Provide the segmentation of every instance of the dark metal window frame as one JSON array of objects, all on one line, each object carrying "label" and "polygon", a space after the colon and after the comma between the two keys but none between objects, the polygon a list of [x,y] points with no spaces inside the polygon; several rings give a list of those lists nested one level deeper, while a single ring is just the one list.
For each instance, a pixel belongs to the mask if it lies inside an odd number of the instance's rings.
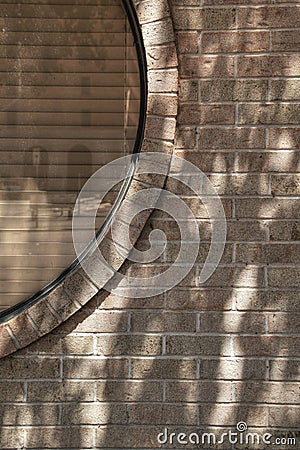
[{"label": "dark metal window frame", "polygon": [[[136,139],[132,156],[132,163],[126,178],[114,204],[96,235],[97,241],[97,246],[101,242],[107,232],[113,221],[129,188],[135,172],[138,161],[139,154],[141,150],[144,134],[146,118],[146,109],[148,93],[147,86],[147,71],[146,56],[141,29],[139,23],[135,8],[132,0],[121,0],[130,25],[134,40],[139,68],[140,90],[140,99],[139,120]],[[82,254],[80,258],[76,258],[58,277],[42,289],[32,296],[4,311],[0,313],[0,324],[9,320],[36,304],[43,299],[61,284],[69,274],[77,270],[80,265],[81,261],[92,253],[96,245],[93,241]]]}]

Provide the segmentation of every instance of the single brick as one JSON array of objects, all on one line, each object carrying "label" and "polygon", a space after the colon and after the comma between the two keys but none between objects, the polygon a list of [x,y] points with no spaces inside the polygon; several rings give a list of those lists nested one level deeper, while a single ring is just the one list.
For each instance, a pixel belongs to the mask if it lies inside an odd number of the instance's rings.
[{"label": "single brick", "polygon": [[205,30],[224,30],[231,29],[235,27],[235,8],[229,8],[219,9],[210,8],[206,9],[192,8],[187,9],[185,8],[174,8],[173,13],[174,21],[176,29],[181,30]]},{"label": "single brick", "polygon": [[212,379],[237,380],[255,379],[262,380],[265,378],[266,367],[265,366],[265,361],[252,359],[238,358],[230,359],[232,358],[224,358],[220,359],[204,359],[200,361],[200,378],[203,379],[214,380]]},{"label": "single brick", "polygon": [[299,428],[299,407],[290,405],[288,406],[273,406],[269,408],[269,426],[274,427],[280,428],[278,427],[291,428]]},{"label": "single brick", "polygon": [[178,48],[178,52],[181,54],[190,54],[197,53],[198,51],[198,38],[199,40],[198,32],[194,31],[189,31],[191,32],[179,32],[177,35]]},{"label": "single brick", "polygon": [[156,355],[161,353],[162,346],[161,337],[157,336],[153,336],[125,335],[111,336],[107,335],[102,335],[97,337],[97,349],[99,355]]},{"label": "single brick", "polygon": [[242,333],[251,334],[264,333],[265,329],[265,318],[264,314],[254,313],[229,313],[213,312],[209,313],[205,312],[200,314],[200,333]]},{"label": "single brick", "polygon": [[272,193],[275,195],[299,195],[300,193],[300,175],[275,175],[277,176],[272,176],[271,181],[271,185]]},{"label": "single brick", "polygon": [[180,80],[179,91],[179,99],[183,102],[189,101],[193,102],[198,100],[198,82],[194,80]]},{"label": "single brick", "polygon": [[24,393],[24,387],[22,383],[18,382],[0,382],[0,402],[3,403],[12,403],[21,402],[23,401]]},{"label": "single brick", "polygon": [[163,398],[163,390],[161,382],[140,380],[142,381],[119,381],[101,381],[97,382],[97,389],[96,400],[102,402],[144,402],[161,402]]},{"label": "single brick", "polygon": [[213,405],[200,405],[199,408],[200,421],[201,425],[211,425],[216,426],[220,424],[230,426],[236,426],[237,420],[236,418],[238,417],[238,421],[246,422],[248,426],[267,426],[267,408],[264,406],[255,405],[255,406],[242,405],[238,406],[234,405],[218,405],[218,409]]},{"label": "single brick", "polygon": [[159,312],[133,312],[131,318],[131,331],[134,332],[196,332],[196,320],[194,315],[190,314],[176,313],[168,311],[163,313]]},{"label": "single brick", "polygon": [[152,22],[168,17],[170,13],[167,3],[168,2],[160,2],[159,8],[158,9],[157,5],[153,4],[151,0],[147,0],[137,4],[136,8],[139,20],[140,23],[151,22]]},{"label": "single brick", "polygon": [[224,33],[212,32],[206,32],[202,34],[201,44],[202,52],[211,54],[214,53],[241,53],[264,52],[269,51],[269,32],[241,32],[233,31]]},{"label": "single brick", "polygon": [[266,100],[267,90],[267,81],[263,80],[215,80],[200,80],[200,98],[202,102],[241,101],[258,101]]},{"label": "single brick", "polygon": [[39,381],[29,382],[27,390],[27,400],[30,402],[70,402],[93,401],[94,397],[93,389],[95,383],[86,381],[82,382],[65,381],[61,382]]},{"label": "single brick", "polygon": [[300,207],[299,202],[294,199],[288,199],[284,198],[280,199],[275,198],[273,199],[240,199],[236,200],[236,214],[238,218],[252,218],[252,217],[264,219],[280,218],[281,219],[291,219],[299,217]]},{"label": "single brick", "polygon": [[282,336],[273,336],[269,335],[267,336],[240,336],[234,338],[234,351],[236,356],[271,356],[299,356],[300,352],[300,337]]},{"label": "single brick", "polygon": [[219,128],[204,128],[199,130],[199,141],[198,146],[199,150],[216,149],[260,149],[265,148],[265,130],[261,129],[247,128],[237,128],[233,129]]},{"label": "single brick", "polygon": [[174,95],[161,95],[163,94],[157,95],[151,94],[148,98],[148,113],[150,114],[163,116],[166,115],[173,115],[175,116],[177,112],[177,97]]},{"label": "single brick", "polygon": [[299,31],[297,30],[293,30],[289,31],[273,31],[272,34],[272,50],[275,52],[280,52],[297,51],[299,47],[300,42],[299,35]]},{"label": "single brick", "polygon": [[235,117],[234,106],[232,105],[222,105],[218,104],[214,105],[209,105],[189,104],[187,105],[183,105],[180,110],[178,120],[179,125],[203,125],[207,124],[211,125],[230,124],[234,124]]},{"label": "single brick", "polygon": [[26,441],[28,449],[39,449],[43,448],[52,449],[66,448],[71,449],[78,449],[78,443],[82,443],[83,448],[91,448],[94,444],[94,432],[92,428],[83,426],[77,427],[62,427],[57,426],[52,428],[40,427],[34,427],[27,431],[27,437]]},{"label": "single brick", "polygon": [[273,313],[268,315],[268,327],[269,333],[286,333],[289,329],[291,332],[291,334],[300,334],[300,313],[293,312],[285,313]]},{"label": "single brick", "polygon": [[85,359],[79,358],[73,359],[65,359],[63,362],[63,370],[64,378],[69,379],[79,379],[83,378],[86,379],[119,378],[127,378],[128,370],[128,361],[125,359],[95,359],[91,358]]},{"label": "single brick", "polygon": [[[9,326],[16,338],[21,347],[24,347],[32,342],[36,341],[39,337],[39,333],[35,329],[29,319],[25,313],[21,313],[13,318],[9,322]],[[51,315],[49,311],[49,316]]]},{"label": "single brick", "polygon": [[205,287],[216,287],[220,288],[225,287],[252,287],[252,288],[264,286],[264,273],[263,269],[255,266],[245,266],[237,268],[229,267],[218,267],[214,273],[209,280],[204,283]]},{"label": "single brick", "polygon": [[262,77],[299,76],[300,70],[300,55],[293,55],[267,56],[238,56],[237,71],[239,77]]},{"label": "single brick", "polygon": [[285,125],[288,124],[295,125],[299,123],[300,115],[300,104],[275,104],[243,104],[239,106],[239,118],[238,120],[240,124],[262,124],[266,125],[271,124],[281,124]]},{"label": "single brick", "polygon": [[293,221],[272,221],[269,226],[270,232],[270,241],[300,241],[300,221],[295,220]]},{"label": "single brick", "polygon": [[268,270],[268,279],[269,287],[284,288],[282,287],[289,288],[300,288],[300,268],[271,268],[271,266]]},{"label": "single brick", "polygon": [[192,149],[195,147],[196,143],[196,134],[195,129],[187,128],[179,127],[181,128],[177,128],[175,138],[175,142],[176,148],[185,149]]},{"label": "single brick", "polygon": [[213,403],[216,401],[223,403],[229,403],[234,401],[234,396],[232,383],[228,382],[199,381],[174,381],[172,382],[168,382],[166,386],[166,400],[169,402],[183,402],[181,401],[196,403]]},{"label": "single brick", "polygon": [[211,78],[234,77],[234,60],[232,56],[191,56],[187,55],[182,57],[179,65],[181,76],[184,78]]},{"label": "single brick", "polygon": [[148,404],[144,405],[134,405],[130,406],[130,423],[134,424],[157,425],[174,425],[178,424],[193,425],[197,425],[197,407],[193,405],[175,405],[159,404],[161,405],[153,404]]},{"label": "single brick", "polygon": [[148,298],[131,298],[121,297],[114,294],[110,294],[104,291],[105,296],[98,298],[99,305],[102,310],[118,310],[118,309],[122,310],[127,309],[125,310],[132,309],[149,309],[153,308],[155,309],[163,307],[163,294],[155,296]]},{"label": "single brick", "polygon": [[270,128],[270,137],[269,148],[280,149],[295,149],[300,148],[300,128]]},{"label": "single brick", "polygon": [[255,220],[248,221],[248,220],[243,221],[235,220],[231,220],[227,222],[227,240],[230,241],[254,242],[257,241],[261,242],[266,240],[266,234],[267,226],[263,221]]},{"label": "single brick", "polygon": [[168,359],[132,359],[131,364],[131,375],[133,379],[195,379],[196,375],[196,361],[191,359],[183,359],[185,358],[175,359],[170,358]]},{"label": "single brick", "polygon": [[156,139],[173,140],[175,132],[176,122],[174,118],[164,117],[158,117],[152,116],[154,117],[148,117],[146,122],[145,137]]},{"label": "single brick", "polygon": [[167,354],[174,355],[186,355],[193,356],[212,355],[210,356],[219,355],[226,356],[230,355],[230,342],[227,337],[213,336],[178,336],[167,336],[166,341],[166,350]]},{"label": "single brick", "polygon": [[248,8],[240,8],[238,16],[238,28],[291,28],[300,26],[300,9],[296,6],[262,6],[264,7]]},{"label": "single brick", "polygon": [[167,293],[167,308],[177,310],[192,310],[196,311],[207,310],[231,310],[231,301],[229,301],[230,295],[230,291],[223,290],[219,289],[173,289]]},{"label": "single brick", "polygon": [[52,379],[59,378],[60,374],[60,360],[51,358],[43,357],[39,357],[35,358],[9,359],[4,359],[0,361],[0,371],[1,379],[30,379],[43,378],[47,379],[54,378]]},{"label": "single brick", "polygon": [[277,380],[284,381],[285,385],[287,380],[300,381],[300,366],[299,361],[294,360],[282,359],[273,359],[269,361],[270,379],[273,380]]},{"label": "single brick", "polygon": [[178,76],[176,70],[168,69],[170,70],[153,70],[149,71],[148,77],[149,93],[170,93],[178,91]]},{"label": "single brick", "polygon": [[272,291],[270,288],[268,291],[264,291],[255,289],[250,290],[246,290],[238,291],[233,292],[233,300],[236,304],[238,310],[245,311],[263,311],[297,311],[299,304],[297,299],[298,295],[298,291],[291,291],[279,290]]},{"label": "single brick", "polygon": [[275,151],[269,152],[244,152],[237,155],[235,168],[237,172],[243,172],[247,173],[254,172],[264,173],[273,172],[289,172],[291,168],[291,159],[293,162],[293,168],[295,171],[299,169],[300,171],[300,161],[297,160],[293,151]]},{"label": "single brick", "polygon": [[157,435],[162,432],[161,427],[147,427],[147,432],[145,432],[145,426],[134,426],[126,427],[126,432],[124,432],[124,427],[110,426],[106,427],[97,428],[96,442],[97,448],[104,448],[133,449],[147,448],[152,449],[157,445]]},{"label": "single brick", "polygon": [[11,449],[13,450],[17,448],[24,448],[25,443],[24,442],[24,432],[22,427],[19,428],[15,427],[1,427],[0,442],[0,447],[7,450]]},{"label": "single brick", "polygon": [[259,175],[241,174],[237,175],[213,174],[208,176],[209,179],[214,187],[217,191],[219,195],[228,195],[232,196],[247,195],[268,195],[269,191],[269,179],[267,175]]},{"label": "single brick", "polygon": [[22,354],[63,354],[61,355],[70,354],[76,354],[93,355],[93,336],[81,336],[71,335],[65,336],[50,334],[48,334],[30,346],[23,350],[22,349]]},{"label": "single brick", "polygon": [[165,69],[175,67],[178,65],[176,48],[174,44],[170,45],[160,46],[147,47],[146,52],[147,62],[147,66],[149,70],[156,69]]},{"label": "single brick", "polygon": [[0,357],[4,357],[16,351],[16,348],[14,343],[9,332],[5,325],[1,325],[0,328]]},{"label": "single brick", "polygon": [[152,22],[142,25],[142,31],[145,44],[147,47],[156,45],[165,44],[174,41],[174,35],[172,22],[170,18],[166,18],[155,22]]},{"label": "single brick", "polygon": [[127,417],[127,409],[126,404],[117,405],[101,403],[81,403],[77,404],[71,403],[62,405],[62,416],[61,420],[63,425],[91,425],[120,424],[126,424],[128,420]]},{"label": "single brick", "polygon": [[[295,101],[300,100],[300,79],[285,79],[283,80],[270,80],[270,101],[276,101],[280,100],[283,101],[288,101],[290,100]],[[281,130],[276,129],[272,130],[280,134]],[[294,132],[294,130],[292,129],[286,131]]]},{"label": "single brick", "polygon": [[299,403],[300,386],[296,383],[287,383],[289,382],[280,383],[278,382],[274,383],[267,381],[269,382],[240,382],[236,383],[236,393],[238,401],[242,403],[287,403],[291,404],[295,403]]},{"label": "single brick", "polygon": [[2,405],[0,407],[1,421],[3,425],[13,425],[16,427],[19,425],[25,425],[29,426],[34,425],[53,425],[57,424],[58,420],[59,410],[57,405],[25,405],[19,404],[17,405],[9,405],[9,407]]},{"label": "single brick", "polygon": [[76,333],[99,333],[122,332],[127,332],[127,323],[128,317],[126,312],[108,311],[92,311],[81,310],[59,327],[59,332],[70,332],[72,331]]}]

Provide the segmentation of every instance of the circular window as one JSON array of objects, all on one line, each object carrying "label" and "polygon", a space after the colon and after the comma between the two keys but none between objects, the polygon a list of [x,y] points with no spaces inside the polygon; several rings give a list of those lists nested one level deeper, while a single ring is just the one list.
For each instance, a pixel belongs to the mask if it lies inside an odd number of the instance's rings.
[{"label": "circular window", "polygon": [[[1,8],[2,22],[0,118],[1,197],[0,202],[0,256],[1,260],[0,317],[4,317],[21,306],[37,300],[57,285],[76,263],[72,237],[72,214],[77,195],[88,178],[100,167],[116,158],[139,150],[143,130],[146,89],[142,46],[132,6],[129,1],[110,0],[82,2],[75,0],[62,5],[58,0],[2,1]],[[116,189],[110,192],[99,210],[97,227],[102,227],[120,191]]]}]

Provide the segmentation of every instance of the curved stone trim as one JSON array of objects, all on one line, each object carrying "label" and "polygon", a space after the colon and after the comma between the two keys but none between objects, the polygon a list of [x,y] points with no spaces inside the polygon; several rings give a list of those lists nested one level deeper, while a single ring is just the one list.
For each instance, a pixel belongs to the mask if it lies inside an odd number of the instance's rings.
[{"label": "curved stone trim", "polygon": [[[172,153],[175,133],[178,97],[178,65],[175,38],[168,0],[143,0],[135,2],[136,9],[143,36],[147,60],[148,88],[148,99],[145,134],[141,152],[155,152]],[[58,287],[36,304],[0,325],[0,357],[6,356],[32,343],[55,328],[74,314],[96,294],[103,288],[109,278],[102,273],[97,285],[89,279],[83,270],[79,268],[68,276]],[[125,259],[120,256],[110,238],[110,230],[100,245],[100,249],[107,260],[116,271],[120,268]],[[163,186],[166,179],[148,176],[141,177],[137,176],[133,180],[126,197],[130,197],[135,192],[150,186]],[[133,242],[137,240],[152,211],[148,211],[140,215],[133,229]],[[93,254],[88,261],[93,270],[97,271],[98,261]],[[120,238],[121,239],[122,228],[120,224]]]}]

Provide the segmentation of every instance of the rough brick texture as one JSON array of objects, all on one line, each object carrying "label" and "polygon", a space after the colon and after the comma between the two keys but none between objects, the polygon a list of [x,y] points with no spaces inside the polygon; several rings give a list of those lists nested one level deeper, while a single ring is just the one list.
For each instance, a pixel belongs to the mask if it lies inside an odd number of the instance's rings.
[{"label": "rough brick texture", "polygon": [[[192,273],[180,284],[166,293],[150,298],[132,299],[101,292],[78,312],[47,336],[1,360],[0,412],[2,424],[0,449],[160,449],[157,437],[167,426],[169,433],[214,432],[219,436],[244,420],[251,432],[298,439],[298,446],[277,442],[274,449],[299,448],[300,275],[299,262],[300,228],[299,211],[300,178],[299,99],[300,73],[299,38],[300,17],[298,1],[244,0],[169,0],[170,16],[167,2],[159,0],[142,0],[138,6],[147,48],[150,90],[146,149],[159,147],[157,141],[163,137],[165,151],[172,149],[178,88],[176,50],[179,57],[179,112],[176,128],[175,154],[194,163],[207,174],[219,192],[227,217],[227,246],[220,265],[212,277],[203,285],[199,285],[199,274],[208,249],[210,226],[203,204],[188,191],[183,196],[197,218],[204,243]],[[125,265],[122,272],[148,275],[164,267],[177,252],[178,231],[171,219],[158,212],[151,216],[139,243],[142,247],[150,230],[158,226],[166,232],[170,242],[163,256],[149,267]],[[21,346],[35,330],[32,325],[44,313],[36,307],[26,316],[16,319],[10,328],[4,328],[0,342],[6,354]],[[57,325],[56,318],[62,313],[66,319],[74,313],[75,304],[64,294],[49,300],[52,328]],[[175,441],[164,448],[207,448],[190,444],[182,446]],[[267,448],[262,446],[222,445],[213,448]],[[18,342],[11,338],[17,327],[24,327]],[[87,300],[76,296],[76,288],[71,297],[83,305]],[[173,41],[175,29],[176,48]]]}]

